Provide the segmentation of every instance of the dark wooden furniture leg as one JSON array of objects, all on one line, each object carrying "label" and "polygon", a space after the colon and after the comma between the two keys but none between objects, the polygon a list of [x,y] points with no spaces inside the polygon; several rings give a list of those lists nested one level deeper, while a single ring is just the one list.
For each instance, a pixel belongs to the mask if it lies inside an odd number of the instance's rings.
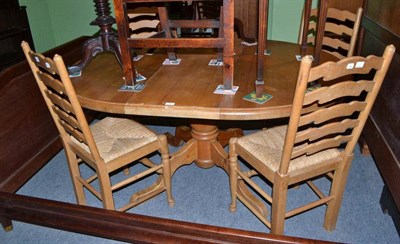
[{"label": "dark wooden furniture leg", "polygon": [[306,0],[305,3],[303,13],[303,29],[301,45],[301,55],[302,57],[306,55],[307,49],[308,43],[307,45],[307,40],[309,25],[310,14],[312,5],[312,0]]},{"label": "dark wooden furniture leg", "polygon": [[320,61],[320,54],[322,49],[322,45],[326,21],[327,16],[328,2],[327,0],[321,0],[319,4],[318,17],[317,30],[317,34],[315,44],[314,57],[314,61],[313,65],[315,66],[319,65]]},{"label": "dark wooden furniture leg", "polygon": [[[169,24],[169,18],[167,9],[164,5],[163,7],[158,7],[158,12],[160,20],[161,27],[163,30],[167,38],[172,38],[171,31]],[[177,58],[175,52],[173,48],[167,48],[168,59],[171,61],[176,60],[177,60]]]},{"label": "dark wooden furniture leg", "polygon": [[92,25],[96,25],[100,27],[100,31],[98,36],[88,40],[84,44],[82,49],[83,51],[83,57],[79,63],[75,65],[68,67],[68,70],[70,74],[78,73],[87,66],[94,57],[100,52],[109,51],[115,54],[116,58],[120,65],[122,65],[121,58],[120,47],[117,33],[113,32],[112,25],[116,23],[115,17],[110,16],[111,11],[110,4],[108,0],[93,0],[96,9],[95,10],[98,17],[89,24]]},{"label": "dark wooden furniture leg", "polygon": [[12,222],[10,218],[2,217],[0,217],[0,222],[3,228],[6,232],[11,231],[12,231],[13,227]]},{"label": "dark wooden furniture leg", "polygon": [[263,73],[264,61],[264,54],[267,29],[267,18],[268,20],[267,14],[268,10],[269,0],[259,0],[259,4],[258,8],[259,12],[259,16],[258,39],[257,63],[257,79],[255,82],[255,87],[256,95],[258,98],[262,97],[264,85]]}]

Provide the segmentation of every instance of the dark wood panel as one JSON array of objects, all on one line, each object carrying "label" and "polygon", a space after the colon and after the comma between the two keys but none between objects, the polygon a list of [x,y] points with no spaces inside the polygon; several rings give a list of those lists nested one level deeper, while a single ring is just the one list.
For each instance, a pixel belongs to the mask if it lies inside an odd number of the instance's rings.
[{"label": "dark wood panel", "polygon": [[[31,33],[27,15],[25,6],[19,8],[18,4],[18,0],[8,1],[3,5],[0,6],[0,71],[7,67],[20,61],[24,59],[24,55],[19,46],[19,43],[23,40],[27,41],[33,48],[33,41]],[[14,4],[11,2],[17,2]]]},{"label": "dark wood panel", "polygon": [[369,0],[367,6],[366,12],[366,16],[370,18],[375,22],[380,24],[392,32],[400,37],[400,27],[399,23],[400,11],[400,1],[396,0]]},{"label": "dark wood panel", "polygon": [[331,0],[329,1],[328,2],[328,7],[332,7],[343,10],[347,10],[351,12],[356,13],[358,8],[363,6],[364,0]]},{"label": "dark wood panel", "polygon": [[[0,74],[0,118],[0,126],[2,129],[0,132],[0,190],[14,192],[24,183],[53,156],[63,147],[58,139],[58,133],[45,104],[27,62],[23,61],[15,65],[4,70]],[[53,56],[56,52],[62,55],[67,63],[71,63],[80,58],[81,54],[81,45],[86,38],[81,38],[72,42],[50,51],[46,55]]]},{"label": "dark wood panel", "polygon": [[400,1],[390,0],[379,1],[371,0],[366,2],[367,9],[366,16],[363,17],[362,26],[364,30],[362,45],[361,55],[365,55],[374,54],[381,55],[386,45],[393,44],[396,46],[397,50],[387,75],[365,128],[363,133],[370,150],[376,162],[380,172],[387,186],[398,209],[400,209],[400,166],[399,162],[400,156],[400,107],[398,102],[400,95],[400,69],[398,69],[400,62],[400,36],[394,32],[392,27],[398,28],[398,20],[389,16],[395,15],[399,16]]},{"label": "dark wood panel", "polygon": [[242,36],[242,39],[249,38],[252,39],[256,39],[258,30],[257,28],[258,26],[258,1],[256,0],[235,0],[235,11],[234,15],[235,19],[235,28],[237,28],[243,31],[244,38]]}]

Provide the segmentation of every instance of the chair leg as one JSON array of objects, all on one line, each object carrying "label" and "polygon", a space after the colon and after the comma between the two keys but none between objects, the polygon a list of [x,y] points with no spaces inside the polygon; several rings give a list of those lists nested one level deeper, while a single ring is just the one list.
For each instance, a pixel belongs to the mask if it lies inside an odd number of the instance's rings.
[{"label": "chair leg", "polygon": [[168,144],[167,139],[165,135],[160,135],[162,136],[159,136],[161,145],[160,150],[162,160],[163,168],[163,175],[166,188],[167,200],[170,207],[174,207],[175,201],[172,195],[171,176],[171,170],[169,156]]},{"label": "chair leg", "polygon": [[95,169],[98,176],[98,179],[103,206],[103,208],[113,210],[115,210],[115,208],[113,196],[111,188],[111,183],[109,175],[107,171],[106,170],[104,165],[99,164],[99,168]]},{"label": "chair leg", "polygon": [[[222,37],[223,35],[223,8],[221,8],[220,11],[220,25],[218,29],[218,37]],[[218,48],[217,51],[217,61],[219,62],[223,62],[223,50],[222,48]]]},{"label": "chair leg", "polygon": [[12,231],[13,227],[11,219],[3,217],[0,217],[0,221],[3,228],[6,232]]},{"label": "chair leg", "polygon": [[237,155],[235,151],[235,144],[237,140],[237,138],[231,138],[229,144],[229,177],[230,181],[231,199],[230,210],[231,212],[235,212],[237,208],[237,195],[238,179],[238,175],[236,171],[237,167]]},{"label": "chair leg", "polygon": [[70,174],[74,189],[77,203],[81,205],[86,205],[86,201],[85,197],[84,188],[82,184],[76,177],[80,177],[79,162],[78,164],[77,156],[67,147],[69,146],[65,146],[65,152],[67,159],[70,172]]},{"label": "chair leg", "polygon": [[276,234],[283,235],[284,231],[284,224],[285,220],[286,206],[288,186],[288,182],[289,176],[283,176],[276,172],[274,179],[273,186],[272,208],[271,221],[271,233]]},{"label": "chair leg", "polygon": [[338,217],[346,184],[349,171],[353,157],[354,156],[346,158],[348,160],[344,160],[343,164],[340,168],[335,171],[332,183],[330,195],[334,197],[330,202],[328,202],[326,211],[325,215],[324,228],[328,231],[333,231],[336,227]]}]

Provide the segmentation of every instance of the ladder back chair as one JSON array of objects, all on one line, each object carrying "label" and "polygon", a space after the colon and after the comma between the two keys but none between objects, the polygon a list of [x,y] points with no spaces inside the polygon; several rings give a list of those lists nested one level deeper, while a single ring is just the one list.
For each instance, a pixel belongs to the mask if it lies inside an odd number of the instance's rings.
[{"label": "ladder back chair", "polygon": [[[85,188],[101,200],[105,209],[124,211],[166,190],[168,203],[172,208],[174,201],[171,192],[171,174],[169,162],[169,152],[165,135],[158,136],[144,126],[130,119],[107,117],[89,126],[61,56],[55,55],[53,60],[31,50],[28,43],[22,42],[22,47],[28,62],[60,135],[65,151],[77,202],[82,205],[86,204],[84,189]],[[129,202],[116,210],[113,196],[113,192],[153,173],[163,174],[163,178],[157,183],[165,185],[160,191],[150,193],[141,199],[134,198],[134,194]],[[111,184],[110,175],[131,166],[134,171],[138,162],[144,165],[146,169],[115,184]],[[96,172],[92,177],[84,178],[81,174],[80,164],[84,163]],[[157,164],[145,157],[157,151],[161,154],[161,163]],[[94,185],[97,178],[98,186]]]},{"label": "ladder back chair", "polygon": [[[230,0],[222,0],[222,8],[220,20],[213,19],[173,20],[169,18],[166,3],[175,2],[180,2],[183,0],[114,0],[115,13],[118,30],[125,81],[127,86],[133,86],[137,85],[135,68],[132,62],[131,48],[167,48],[168,57],[171,61],[177,59],[173,48],[216,48],[223,49],[223,84],[225,89],[232,89],[233,84],[234,62],[233,38],[234,32],[234,3]],[[148,38],[132,38],[129,34],[129,27],[127,13],[130,4],[148,4],[148,2],[157,6],[162,31]],[[177,37],[173,35],[174,31],[178,28],[219,28],[223,30],[221,35],[217,37],[198,38],[192,37]],[[210,1],[220,1],[218,0],[207,0]]]},{"label": "ladder back chair", "polygon": [[[232,201],[230,207],[231,211],[235,211],[237,207],[237,197],[245,205],[275,234],[283,234],[285,219],[321,205],[326,204],[324,228],[330,231],[335,229],[347,177],[353,157],[353,152],[363,128],[383,81],[393,56],[395,49],[393,45],[388,45],[382,57],[373,56],[363,57],[357,56],[343,59],[337,62],[328,62],[312,68],[312,60],[309,55],[302,59],[288,125],[282,125],[263,130],[240,138],[231,138],[230,143],[229,156],[230,180]],[[307,184],[317,196],[315,201],[288,211],[286,207],[289,188],[303,183]],[[268,218],[237,193],[239,181],[246,183],[271,205],[271,216]],[[330,86],[326,86],[307,92],[307,86],[310,82],[320,79],[326,81],[335,80],[342,77],[346,78]],[[330,185],[329,189],[325,189],[312,180],[328,176]],[[262,188],[259,179],[255,180],[252,176],[260,176],[261,180],[266,180],[272,184],[272,194],[267,193],[269,187]],[[245,161],[250,170],[246,171],[238,163],[238,156]],[[362,75],[356,80],[347,80],[355,74]]]},{"label": "ladder back chair", "polygon": [[[322,40],[322,50],[331,54],[340,59],[353,56],[355,48],[362,16],[363,9],[359,7],[356,14],[350,12],[346,10],[341,10],[334,8],[327,8],[324,32]],[[318,9],[311,9],[308,21],[307,40],[307,45],[316,45],[318,18]],[[299,43],[301,43],[306,21],[305,15],[303,16],[299,38]]]}]

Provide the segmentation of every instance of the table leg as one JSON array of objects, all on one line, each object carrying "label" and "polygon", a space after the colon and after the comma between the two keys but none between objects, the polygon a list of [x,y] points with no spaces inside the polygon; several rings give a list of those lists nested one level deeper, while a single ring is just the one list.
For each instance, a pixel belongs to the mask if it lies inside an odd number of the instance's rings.
[{"label": "table leg", "polygon": [[[183,147],[176,152],[171,154],[170,162],[171,168],[171,174],[174,174],[179,167],[190,164],[193,162],[198,166],[202,168],[209,168],[215,165],[223,169],[229,175],[229,166],[227,162],[228,154],[217,140],[219,133],[218,127],[216,125],[204,124],[191,124],[191,131],[192,139],[187,142]],[[148,188],[131,196],[131,202],[135,202],[135,205],[144,201],[162,192],[166,188],[161,175],[154,184]],[[238,185],[238,194],[252,203],[253,207],[257,208],[263,215],[267,215],[267,210],[264,204],[250,192],[246,185],[243,181],[240,181]]]}]

